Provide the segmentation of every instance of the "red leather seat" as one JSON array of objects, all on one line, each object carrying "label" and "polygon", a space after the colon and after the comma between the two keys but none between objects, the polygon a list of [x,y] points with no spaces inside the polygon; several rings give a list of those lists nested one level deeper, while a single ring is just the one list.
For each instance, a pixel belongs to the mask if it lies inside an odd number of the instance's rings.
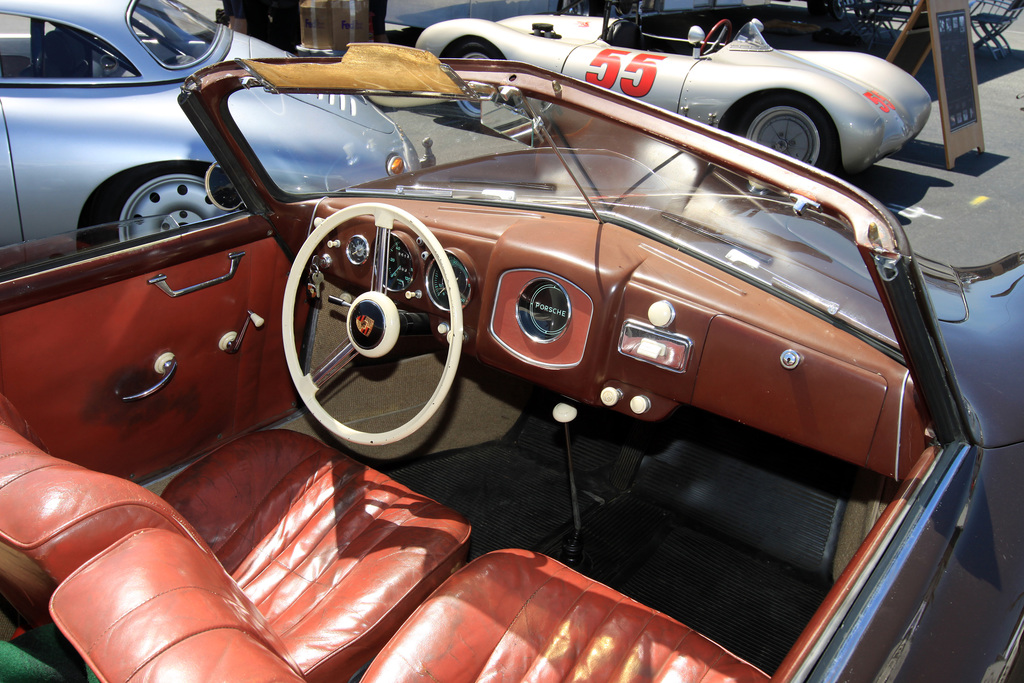
[{"label": "red leather seat", "polygon": [[[148,527],[169,531],[225,569],[283,643],[284,650],[306,680],[346,680],[375,654],[417,605],[464,561],[470,528],[460,515],[306,436],[286,431],[258,432],[233,441],[184,470],[160,498],[130,481],[94,472],[47,455],[17,429],[20,418],[5,399],[0,407],[0,590],[33,625],[47,621],[46,604],[55,587],[86,562],[128,535]],[[144,651],[168,624],[156,619],[134,624],[123,644],[122,656],[131,660],[133,641]],[[108,599],[108,593],[81,596],[87,606]]]},{"label": "red leather seat", "polygon": [[149,529],[127,536],[85,564],[58,587],[50,604],[55,623],[80,653],[88,666],[102,681],[166,681],[170,683],[216,682],[304,681],[280,637],[209,552],[170,531]]},{"label": "red leather seat", "polygon": [[308,437],[289,431],[265,431],[235,440],[187,469],[162,494],[199,531],[226,570],[266,618],[308,680],[345,681],[372,657],[421,601],[465,561],[470,525],[461,515]]},{"label": "red leather seat", "polygon": [[672,681],[709,683],[767,681],[769,676],[682,624],[584,576],[546,556],[522,550],[501,550],[479,557],[441,586],[412,616],[378,656],[360,681],[367,683],[419,681],[455,683],[483,680],[532,681]]},{"label": "red leather seat", "polygon": [[83,563],[127,534],[146,527],[171,529],[203,546],[203,540],[173,508],[153,493],[127,480],[89,470],[46,454],[40,439],[25,422],[6,398],[0,395],[0,591],[31,627],[50,622],[47,605],[54,588]]}]

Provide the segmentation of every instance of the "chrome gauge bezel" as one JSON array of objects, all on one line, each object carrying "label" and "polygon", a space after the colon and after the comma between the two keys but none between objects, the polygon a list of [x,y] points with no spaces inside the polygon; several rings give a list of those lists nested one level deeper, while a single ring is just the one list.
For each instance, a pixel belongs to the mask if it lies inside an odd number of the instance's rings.
[{"label": "chrome gauge bezel", "polygon": [[371,253],[369,240],[364,236],[360,234],[356,234],[351,237],[346,246],[346,256],[350,263],[357,266],[364,265],[369,259]]},{"label": "chrome gauge bezel", "polygon": [[[411,286],[416,274],[416,267],[413,253],[405,242],[397,234],[392,233],[389,240],[386,270],[386,287],[388,291],[399,292],[407,290]],[[399,280],[395,270],[395,258],[407,260],[408,274]]]},{"label": "chrome gauge bezel", "polygon": [[[440,270],[436,261],[432,259],[427,267],[425,284],[428,297],[433,304],[438,308],[445,311],[449,310],[447,294],[443,287]],[[472,282],[469,269],[460,258],[451,252],[445,250],[451,264],[460,287],[460,298],[463,308],[467,305],[472,294]],[[440,285],[441,291],[437,290]]]}]

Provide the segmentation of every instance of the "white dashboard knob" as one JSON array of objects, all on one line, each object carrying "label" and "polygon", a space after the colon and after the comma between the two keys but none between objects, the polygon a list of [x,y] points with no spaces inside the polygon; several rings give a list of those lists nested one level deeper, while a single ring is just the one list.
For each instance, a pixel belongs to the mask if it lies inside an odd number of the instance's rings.
[{"label": "white dashboard knob", "polygon": [[610,407],[615,405],[622,399],[622,391],[614,387],[609,386],[602,389],[600,393],[600,399],[603,404]]},{"label": "white dashboard knob", "polygon": [[676,313],[674,308],[670,302],[666,300],[661,300],[652,304],[648,310],[648,318],[652,325],[661,328],[665,327],[673,322]]},{"label": "white dashboard knob", "polygon": [[629,405],[631,410],[636,414],[642,414],[648,411],[651,406],[651,401],[646,395],[638,395],[631,398]]}]

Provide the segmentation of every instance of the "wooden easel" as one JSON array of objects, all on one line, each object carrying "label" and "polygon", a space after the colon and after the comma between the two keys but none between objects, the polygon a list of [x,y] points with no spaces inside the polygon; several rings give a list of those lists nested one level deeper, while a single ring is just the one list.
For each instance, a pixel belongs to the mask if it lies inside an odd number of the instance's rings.
[{"label": "wooden easel", "polygon": [[984,144],[970,21],[971,21],[967,0],[919,0],[906,24],[888,55],[886,60],[915,75],[929,54],[933,56],[942,123],[947,169],[952,169],[957,157],[973,148],[984,153]]}]

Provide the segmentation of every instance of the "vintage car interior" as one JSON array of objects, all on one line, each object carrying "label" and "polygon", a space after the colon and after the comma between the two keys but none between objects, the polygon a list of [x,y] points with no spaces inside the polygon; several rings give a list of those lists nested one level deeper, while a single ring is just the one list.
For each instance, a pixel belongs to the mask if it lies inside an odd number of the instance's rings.
[{"label": "vintage car interior", "polygon": [[[220,218],[120,243],[116,224],[0,249],[0,483],[0,585],[12,627],[6,645],[59,632],[100,680],[452,680],[476,680],[503,673],[523,679],[732,680],[797,679],[822,655],[866,573],[936,457],[934,422],[915,380],[876,265],[900,253],[900,226],[870,198],[826,174],[722,132],[532,67],[465,60],[444,65],[423,52],[378,45],[332,60],[257,61],[213,66],[188,79],[179,101],[215,154],[243,208]],[[352,187],[325,186],[326,171],[309,172],[317,131],[288,129],[288,114],[314,93],[324,116],[369,97],[417,144],[419,169]],[[278,125],[280,144],[257,132]]]}]

